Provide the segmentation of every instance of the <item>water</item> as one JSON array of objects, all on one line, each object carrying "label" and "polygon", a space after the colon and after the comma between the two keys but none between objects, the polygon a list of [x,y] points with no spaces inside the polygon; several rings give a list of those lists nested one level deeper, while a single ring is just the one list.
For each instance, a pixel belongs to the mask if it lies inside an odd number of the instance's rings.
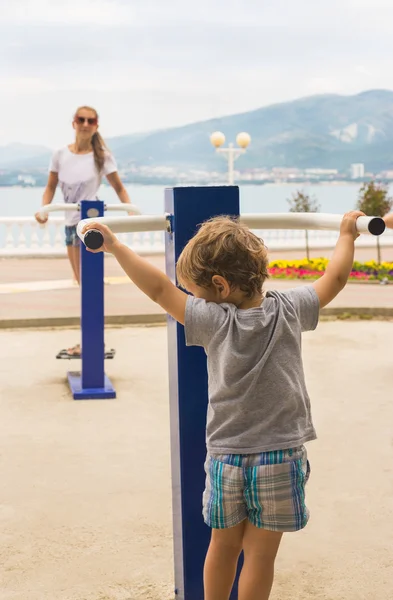
[{"label": "water", "polygon": [[[342,214],[355,208],[360,186],[356,184],[340,185],[314,185],[304,186],[300,184],[290,185],[248,185],[240,187],[241,209],[242,213],[255,212],[288,212],[289,208],[287,201],[298,189],[316,197],[320,205],[320,212]],[[43,192],[43,188],[26,188],[12,187],[8,188],[0,187],[0,217],[9,216],[33,216],[40,206]],[[126,185],[132,202],[145,214],[162,214],[164,209],[164,186],[154,185],[150,186],[132,185]],[[108,186],[102,185],[98,197],[108,203],[118,203],[119,201],[113,189]],[[53,202],[59,203],[63,202],[61,191],[57,190]],[[393,193],[392,185],[389,193]]]}]

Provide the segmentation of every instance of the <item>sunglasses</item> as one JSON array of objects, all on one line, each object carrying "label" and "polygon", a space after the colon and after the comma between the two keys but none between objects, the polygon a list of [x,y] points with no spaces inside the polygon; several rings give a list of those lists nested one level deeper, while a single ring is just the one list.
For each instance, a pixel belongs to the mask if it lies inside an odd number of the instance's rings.
[{"label": "sunglasses", "polygon": [[79,116],[75,116],[75,122],[81,125],[83,125],[86,121],[90,126],[97,125],[98,121],[98,119],[96,118],[87,118]]}]

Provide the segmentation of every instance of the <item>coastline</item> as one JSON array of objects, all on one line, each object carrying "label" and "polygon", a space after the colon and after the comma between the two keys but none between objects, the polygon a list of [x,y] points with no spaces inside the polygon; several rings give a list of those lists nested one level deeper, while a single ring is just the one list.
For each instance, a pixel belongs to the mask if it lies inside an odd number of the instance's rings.
[{"label": "coastline", "polygon": [[[292,181],[284,180],[269,181],[257,180],[240,180],[233,183],[239,187],[252,185],[255,186],[290,187],[295,185],[302,186],[341,186],[358,187],[370,180],[363,181],[355,181],[343,179],[331,180],[296,180]],[[215,181],[213,182],[204,180],[199,182],[195,181],[179,181],[174,183],[173,180],[147,179],[130,181],[123,178],[124,185],[155,186],[175,187],[188,185],[192,187],[205,186],[223,186],[227,185],[226,181]],[[0,183],[0,188],[25,189],[45,189],[45,184],[30,185],[12,184],[4,184]],[[389,185],[393,185],[393,180],[377,180]],[[104,179],[101,184],[106,187],[110,187],[110,184]]]}]

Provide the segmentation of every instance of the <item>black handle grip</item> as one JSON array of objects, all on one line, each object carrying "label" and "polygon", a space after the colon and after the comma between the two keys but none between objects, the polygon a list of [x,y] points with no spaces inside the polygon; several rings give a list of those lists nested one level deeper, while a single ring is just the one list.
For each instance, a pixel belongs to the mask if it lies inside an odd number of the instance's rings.
[{"label": "black handle grip", "polygon": [[102,233],[99,231],[94,229],[90,229],[85,233],[84,238],[84,243],[89,249],[96,250],[102,247],[104,240]]},{"label": "black handle grip", "polygon": [[382,234],[385,230],[386,226],[385,221],[380,217],[374,217],[370,222],[368,228],[370,233],[378,236]]}]

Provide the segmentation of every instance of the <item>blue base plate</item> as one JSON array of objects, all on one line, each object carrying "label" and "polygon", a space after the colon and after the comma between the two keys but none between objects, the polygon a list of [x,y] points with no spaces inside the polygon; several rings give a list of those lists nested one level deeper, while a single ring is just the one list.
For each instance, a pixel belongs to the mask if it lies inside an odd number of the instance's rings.
[{"label": "blue base plate", "polygon": [[116,398],[116,393],[111,382],[108,377],[104,375],[104,388],[82,388],[81,373],[79,372],[68,372],[67,375],[72,394],[75,400],[92,399],[107,399]]}]

